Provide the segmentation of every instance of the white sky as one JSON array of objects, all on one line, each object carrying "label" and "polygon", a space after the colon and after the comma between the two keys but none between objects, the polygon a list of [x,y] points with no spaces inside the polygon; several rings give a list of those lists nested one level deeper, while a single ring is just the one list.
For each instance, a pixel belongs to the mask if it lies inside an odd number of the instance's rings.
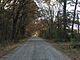
[{"label": "white sky", "polygon": [[[47,10],[49,8],[48,4],[43,1],[45,0],[34,0],[39,8],[41,8]],[[50,4],[53,5],[54,3],[56,7],[54,7],[52,9],[54,8],[55,12],[55,15],[58,10],[58,8],[61,8],[62,9],[59,3],[57,2],[55,1],[57,0],[51,0]],[[73,7],[71,6],[70,5],[70,4],[67,4],[67,9],[66,7],[66,9],[70,12],[70,11],[75,9],[74,8],[74,6]],[[79,8],[80,4],[78,7],[77,5],[77,10],[80,11],[80,6]],[[77,29],[77,25],[75,23],[74,29]],[[72,4],[72,5],[75,5],[76,4]],[[80,0],[77,1],[80,2]],[[66,2],[68,3],[70,1]],[[75,1],[77,0],[73,0]],[[79,16],[80,18],[80,15]]]},{"label": "white sky", "polygon": [[[48,8],[48,4],[43,1],[45,0],[35,0],[33,1],[37,1],[37,5],[39,8],[43,8],[44,9]],[[73,7],[71,6],[69,5],[71,4],[67,4],[67,6],[66,10],[67,9],[69,11],[74,10],[74,7],[74,6]],[[55,6],[58,2],[55,1],[57,0],[51,0],[50,4],[52,5],[55,4]],[[80,11],[80,6],[79,8],[80,5],[78,3],[77,10]],[[76,5],[72,3],[71,5],[73,5]],[[80,2],[80,0],[77,1]],[[66,2],[68,3],[70,1]],[[77,0],[73,0],[75,1]],[[56,9],[57,11],[57,8]]]},{"label": "white sky", "polygon": [[[49,9],[49,5],[47,3],[46,4],[44,0],[34,0],[35,3],[36,1],[37,6],[42,9],[47,10]],[[53,8],[51,5],[52,9],[51,7],[52,11],[54,8],[54,14],[56,15],[59,7],[60,8],[62,9],[62,8],[58,2],[55,1],[57,0],[51,0],[50,4],[52,5],[56,4],[55,5]],[[74,10],[74,7],[75,6],[71,7],[73,6],[70,6],[70,4],[66,4],[68,5],[67,6],[66,10],[67,9],[69,11]],[[80,11],[80,5],[78,3],[77,10]],[[10,8],[6,6],[8,6],[8,4],[7,4],[3,7],[6,9]],[[76,25],[75,24],[74,28],[77,29]],[[12,1],[9,3],[12,4],[14,2]],[[73,5],[75,5],[76,4],[72,4],[71,5]],[[3,2],[3,0],[0,1]],[[80,2],[80,0],[77,1]],[[66,2],[68,3],[70,1]],[[80,19],[80,14],[79,17]],[[75,1],[77,0],[73,0]],[[79,13],[80,13],[80,12],[79,11]]]}]

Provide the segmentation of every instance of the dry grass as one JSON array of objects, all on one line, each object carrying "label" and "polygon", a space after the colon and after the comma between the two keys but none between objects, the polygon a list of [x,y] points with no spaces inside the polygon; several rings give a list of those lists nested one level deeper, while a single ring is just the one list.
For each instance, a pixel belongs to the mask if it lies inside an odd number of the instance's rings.
[{"label": "dry grass", "polygon": [[8,53],[20,45],[18,44],[9,44],[11,45],[7,45],[3,47],[4,46],[0,46],[0,58]]},{"label": "dry grass", "polygon": [[56,43],[51,41],[47,41],[51,43],[50,44],[59,50],[67,55],[73,60],[80,60],[80,48],[76,48],[72,49],[70,46],[70,43],[69,42],[65,43],[57,42]]},{"label": "dry grass", "polygon": [[11,51],[20,46],[22,46],[20,45],[24,43],[28,40],[26,38],[21,40],[19,41],[21,42],[16,43],[12,43],[5,45],[7,46],[1,46],[0,44],[0,58],[7,54]]}]

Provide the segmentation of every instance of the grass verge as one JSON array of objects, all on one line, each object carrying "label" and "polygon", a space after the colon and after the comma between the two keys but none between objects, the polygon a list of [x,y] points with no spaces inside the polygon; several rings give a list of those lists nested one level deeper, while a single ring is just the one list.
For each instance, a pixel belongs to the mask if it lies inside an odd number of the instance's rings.
[{"label": "grass verge", "polygon": [[0,44],[0,58],[4,56],[10,52],[11,51],[18,47],[22,44],[26,42],[28,40],[26,38],[21,40],[17,43],[14,43],[6,44],[6,46],[1,46]]},{"label": "grass verge", "polygon": [[67,55],[73,60],[80,60],[80,48],[73,48],[75,49],[70,48],[70,43],[69,42],[65,43],[67,42],[53,42],[53,40],[47,40],[47,42],[48,42],[54,47]]}]

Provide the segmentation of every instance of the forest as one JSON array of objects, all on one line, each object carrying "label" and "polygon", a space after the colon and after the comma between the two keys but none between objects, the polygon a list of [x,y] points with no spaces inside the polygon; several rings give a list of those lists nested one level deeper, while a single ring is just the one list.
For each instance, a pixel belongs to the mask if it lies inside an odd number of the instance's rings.
[{"label": "forest", "polygon": [[[71,49],[78,48],[80,49],[80,0],[0,0],[0,47],[3,46],[5,46],[12,43],[16,43],[20,41],[21,39],[28,38],[37,33],[34,32],[37,32],[38,36],[44,38],[44,39],[53,40],[55,42],[64,42],[62,43],[68,42],[70,43],[70,47]],[[35,24],[37,23],[39,22],[39,24]]]},{"label": "forest", "polygon": [[6,44],[13,41],[14,42],[18,42],[18,40],[24,38],[25,36],[24,37],[25,31],[26,24],[27,26],[31,20],[32,20],[34,19],[30,17],[33,17],[33,14],[37,12],[34,11],[38,8],[34,9],[32,9],[34,5],[34,8],[36,6],[34,2],[30,0],[29,1],[23,0],[0,0],[0,44]]}]

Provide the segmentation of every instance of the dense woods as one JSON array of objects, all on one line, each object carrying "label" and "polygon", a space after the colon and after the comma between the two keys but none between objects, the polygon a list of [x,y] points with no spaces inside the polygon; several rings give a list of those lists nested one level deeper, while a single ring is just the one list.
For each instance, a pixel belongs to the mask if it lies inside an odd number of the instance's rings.
[{"label": "dense woods", "polygon": [[[37,7],[33,0],[0,0],[0,44],[4,44],[2,45],[13,42],[18,42],[20,38],[21,39],[25,37],[25,28],[31,21],[31,19],[32,21],[35,13],[36,13]],[[32,9],[33,8],[35,9]]]},{"label": "dense woods", "polygon": [[[26,33],[26,31],[27,29],[33,31],[34,29],[35,24],[34,26],[33,24],[33,28],[30,28],[31,24],[31,22],[33,22],[35,20],[40,20],[41,18],[42,23],[41,21],[41,23],[46,27],[47,25],[47,28],[43,31],[44,30],[40,30],[40,29],[44,29],[43,28],[39,28],[39,32],[40,32],[40,36],[44,37],[42,38],[52,39],[56,39],[56,41],[66,42],[68,41],[73,43],[77,43],[77,45],[80,41],[79,38],[80,40],[80,22],[79,18],[80,12],[77,8],[80,8],[80,2],[77,0],[76,1],[72,0],[56,0],[56,2],[52,3],[50,2],[53,0],[49,1],[51,0],[45,0],[44,3],[46,3],[47,7],[43,8],[44,6],[40,8],[40,6],[38,6],[37,2],[34,2],[37,0],[0,0],[0,44],[4,44],[12,42],[18,42],[20,38],[21,39],[23,38],[27,35],[24,34],[30,35],[31,33],[27,31]],[[69,11],[66,9],[68,4],[72,7],[74,7],[74,10]],[[76,24],[77,29],[74,29],[74,27]],[[45,24],[43,23],[42,22],[45,21],[47,22]],[[36,26],[40,27],[40,25],[38,25]],[[28,29],[29,28],[31,29]]]},{"label": "dense woods", "polygon": [[[80,43],[80,37],[79,39],[80,35],[80,17],[79,16],[80,12],[78,8],[80,8],[80,4],[79,0],[57,0],[56,2],[52,3],[50,2],[54,0],[49,1],[51,0],[45,0],[44,5],[46,2],[47,6],[43,8],[40,7],[40,12],[41,12],[39,17],[43,17],[44,15],[45,20],[49,21],[48,22],[47,25],[48,23],[48,28],[47,29],[43,34],[44,38],[51,39],[56,39],[56,41],[65,42],[71,42],[71,43],[74,47],[74,44],[78,46]],[[73,9],[69,11],[69,10],[72,6],[73,8]],[[70,5],[68,9],[67,10],[68,5]],[[76,25],[76,30],[75,28]]]},{"label": "dense woods", "polygon": [[[2,50],[1,47],[4,47],[8,45],[10,46],[12,42],[13,44],[18,42],[22,39],[34,36],[40,37],[50,41],[53,42],[63,43],[65,45],[64,43],[69,44],[68,49],[72,49],[76,48],[75,49],[79,48],[80,50],[80,0],[0,0],[0,51]],[[67,51],[66,45],[64,48],[66,48]],[[62,47],[61,45],[60,49]]]}]

